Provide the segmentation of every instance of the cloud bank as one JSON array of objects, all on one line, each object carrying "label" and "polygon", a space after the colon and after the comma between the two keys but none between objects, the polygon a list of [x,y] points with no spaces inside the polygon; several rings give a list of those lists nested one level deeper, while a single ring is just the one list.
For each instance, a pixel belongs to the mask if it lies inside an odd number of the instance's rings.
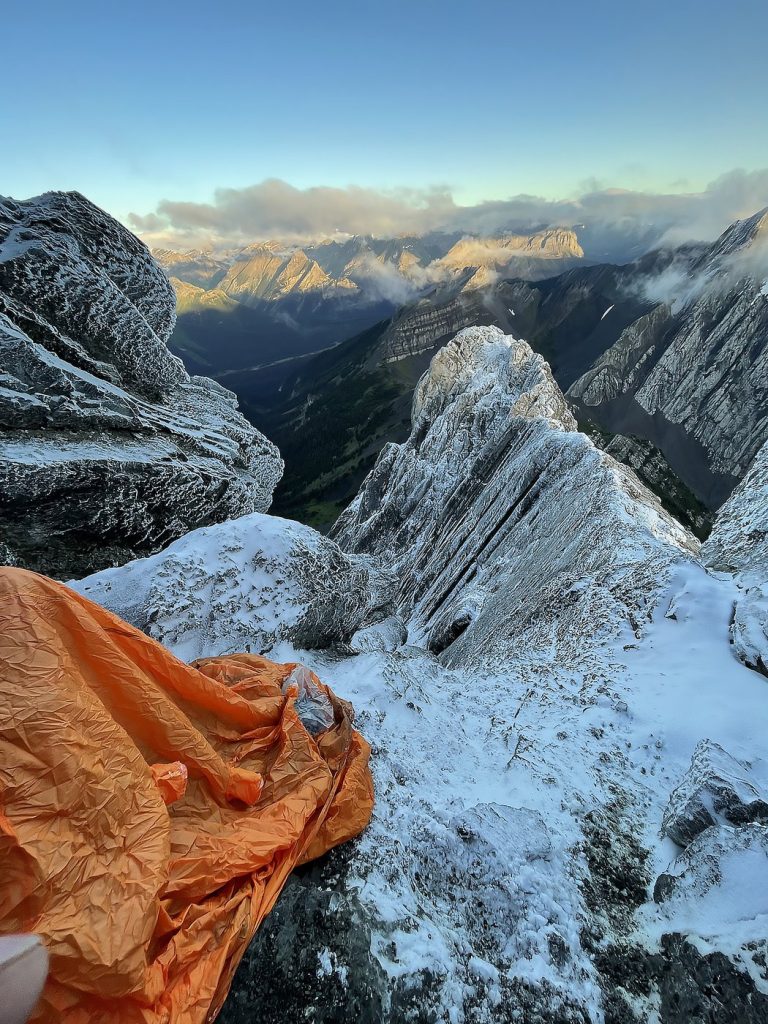
[{"label": "cloud bank", "polygon": [[587,255],[594,259],[628,258],[660,244],[675,245],[685,241],[713,239],[732,222],[768,205],[768,168],[752,171],[734,170],[717,178],[700,193],[666,194],[605,188],[589,190],[574,198],[553,201],[527,194],[465,206],[457,205],[449,189],[442,187],[380,191],[353,186],[347,188],[315,187],[300,190],[280,179],[270,179],[243,189],[217,189],[210,204],[164,200],[149,214],[130,213],[128,222],[150,245],[172,248],[220,248],[271,238],[300,242],[327,237],[361,234],[381,237],[442,231],[488,236],[503,232],[528,231],[554,226],[575,227]]}]

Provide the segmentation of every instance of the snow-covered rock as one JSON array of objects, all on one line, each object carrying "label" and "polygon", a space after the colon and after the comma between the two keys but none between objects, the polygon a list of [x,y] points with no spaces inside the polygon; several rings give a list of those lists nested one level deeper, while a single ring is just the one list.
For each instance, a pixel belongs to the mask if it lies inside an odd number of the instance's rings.
[{"label": "snow-covered rock", "polygon": [[672,793],[662,821],[662,831],[680,846],[685,847],[700,833],[716,823],[738,825],[754,821],[768,822],[768,779],[761,779],[750,766],[734,758],[718,744],[705,739],[696,747],[689,770]]},{"label": "snow-covered rock", "polygon": [[392,580],[363,556],[345,555],[336,544],[308,527],[272,516],[255,514],[191,532],[157,554],[71,582],[70,586],[149,634],[185,661],[243,651],[266,654],[280,640],[311,650],[348,640],[359,627],[385,614]]},{"label": "snow-covered rock", "polygon": [[737,827],[713,825],[700,833],[656,882],[654,895],[656,902],[662,905],[671,930],[676,929],[710,938],[749,921],[752,928],[764,926],[751,935],[752,939],[768,939],[768,846],[768,827],[759,823],[748,823]]},{"label": "snow-covered rock", "polygon": [[409,623],[409,642],[421,642],[448,664],[504,658],[520,643],[543,662],[588,663],[593,646],[622,632],[633,642],[673,564],[697,551],[698,545],[625,466],[620,465],[580,434],[545,361],[526,344],[489,327],[466,329],[436,355],[414,394],[411,437],[402,445],[387,445],[352,505],[342,515],[331,532],[344,550],[377,554],[397,573],[399,610]]},{"label": "snow-covered rock", "polygon": [[407,629],[403,621],[399,616],[391,615],[379,622],[363,627],[354,634],[350,641],[350,648],[354,653],[379,652],[392,652],[407,642]]},{"label": "snow-covered rock", "polygon": [[711,535],[702,549],[702,559],[713,569],[735,573],[741,592],[735,604],[731,628],[731,636],[736,656],[746,664],[768,675],[768,442],[760,450],[744,479],[721,509]]},{"label": "snow-covered rock", "polygon": [[[699,960],[650,896],[653,882],[679,851],[658,836],[669,793],[685,774],[700,736],[707,735],[744,762],[761,755],[768,716],[764,680],[731,657],[727,638],[733,586],[686,560],[679,567],[640,638],[630,646],[615,638],[593,648],[589,665],[530,663],[525,644],[513,645],[496,665],[448,667],[415,645],[339,658],[338,652],[297,652],[279,645],[271,656],[304,662],[355,705],[357,725],[371,742],[376,802],[372,824],[360,838],[294,878],[253,942],[238,973],[223,1019],[227,1024],[300,1019],[309,1005],[316,1024],[335,1024],[341,1013],[374,1024],[439,1021],[461,1024],[643,1023],[652,1017],[663,991],[662,1024],[683,1024],[674,1011],[671,975],[679,991],[695,992],[705,1009],[716,1011],[720,997],[698,978],[721,961]],[[732,969],[722,1020],[739,1019],[740,999],[759,999],[744,966]],[[739,952],[741,935],[724,927],[709,946],[712,958]],[[762,920],[744,911],[743,929],[758,935]]]},{"label": "snow-covered rock", "polygon": [[175,322],[174,296],[170,283],[140,240],[77,193],[51,193],[26,202],[0,201],[0,507],[5,558],[52,575],[78,574],[152,551],[194,527],[268,508],[283,465],[276,448],[238,414],[235,396],[211,380],[190,376],[165,344]]}]

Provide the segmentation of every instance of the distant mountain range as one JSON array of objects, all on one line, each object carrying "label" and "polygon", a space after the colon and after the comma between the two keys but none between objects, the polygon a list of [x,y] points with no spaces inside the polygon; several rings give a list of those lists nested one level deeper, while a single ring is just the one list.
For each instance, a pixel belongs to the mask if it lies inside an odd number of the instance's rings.
[{"label": "distant mountain range", "polygon": [[492,239],[440,233],[385,239],[358,236],[343,240],[330,239],[302,247],[277,240],[258,242],[224,253],[158,250],[153,254],[169,276],[176,291],[179,321],[170,345],[194,370],[213,374],[261,366],[316,351],[339,342],[389,316],[403,304],[441,284],[450,284],[472,271],[472,287],[486,287],[501,276],[538,280],[585,260],[575,231],[556,227],[529,234],[505,234]]},{"label": "distant mountain range", "polygon": [[191,307],[193,294],[202,305],[206,305],[205,293],[220,293],[250,306],[278,301],[292,295],[348,293],[362,299],[399,298],[398,290],[408,292],[448,278],[468,267],[534,279],[551,274],[551,261],[576,261],[585,256],[574,230],[555,228],[529,234],[510,234],[488,238],[441,234],[384,239],[356,236],[345,241],[327,240],[303,248],[275,240],[255,243],[221,255],[202,251],[155,250],[154,255],[172,279],[197,289],[194,293],[185,289],[186,309]]}]

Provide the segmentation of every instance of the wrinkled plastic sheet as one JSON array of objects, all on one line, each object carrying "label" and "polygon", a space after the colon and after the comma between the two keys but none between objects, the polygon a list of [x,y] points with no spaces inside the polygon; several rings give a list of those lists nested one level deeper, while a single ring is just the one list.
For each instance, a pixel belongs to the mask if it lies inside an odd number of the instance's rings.
[{"label": "wrinkled plastic sheet", "polygon": [[33,1021],[197,1024],[215,1018],[247,944],[276,899],[291,870],[360,832],[370,819],[373,799],[368,744],[352,727],[352,708],[305,668],[243,654],[184,664],[148,637],[59,583],[16,568],[0,570],[0,933],[39,933],[50,956],[50,974]]}]

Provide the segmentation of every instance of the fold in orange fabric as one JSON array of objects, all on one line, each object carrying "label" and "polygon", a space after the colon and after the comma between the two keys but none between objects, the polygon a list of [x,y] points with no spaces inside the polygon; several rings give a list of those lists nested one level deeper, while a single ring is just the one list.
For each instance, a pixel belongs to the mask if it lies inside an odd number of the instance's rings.
[{"label": "fold in orange fabric", "polygon": [[245,947],[275,901],[292,868],[359,834],[369,821],[373,803],[368,744],[352,727],[352,708],[311,675],[313,688],[330,702],[334,723],[313,737],[303,725],[296,708],[297,687],[283,685],[295,667],[244,654],[184,664],[146,635],[59,583],[20,569],[2,568],[0,576],[0,933],[37,932],[50,954],[50,975],[33,1021],[199,1024],[216,1018]]}]

